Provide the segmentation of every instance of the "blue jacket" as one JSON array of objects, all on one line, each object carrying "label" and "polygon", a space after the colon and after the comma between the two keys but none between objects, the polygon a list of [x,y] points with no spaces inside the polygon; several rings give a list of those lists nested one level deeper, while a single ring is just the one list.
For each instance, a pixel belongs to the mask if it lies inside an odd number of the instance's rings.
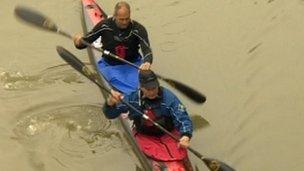
[{"label": "blue jacket", "polygon": [[[176,96],[169,90],[161,86],[159,95],[156,99],[160,104],[156,110],[160,112],[158,112],[161,116],[172,118],[174,126],[182,135],[186,135],[191,138],[193,130],[192,122],[184,106]],[[110,106],[105,103],[104,108],[103,106],[103,111],[105,115],[108,119],[113,119],[117,117],[122,113],[129,111],[129,118],[132,120],[137,117],[138,119],[142,115],[133,110],[128,108],[126,105],[121,103],[115,106]],[[138,97],[141,97],[141,91],[136,91],[124,96],[124,100],[133,106],[137,109],[143,112],[145,109],[143,106],[143,99]]]}]

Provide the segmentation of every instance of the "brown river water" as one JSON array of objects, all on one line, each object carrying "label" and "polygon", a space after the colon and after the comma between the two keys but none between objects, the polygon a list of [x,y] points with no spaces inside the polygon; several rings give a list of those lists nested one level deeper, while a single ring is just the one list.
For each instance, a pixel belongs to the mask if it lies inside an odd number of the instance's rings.
[{"label": "brown river water", "polygon": [[[215,158],[225,162],[240,171],[281,171],[304,171],[304,81],[303,77],[304,69],[304,0],[298,0],[162,0],[128,0],[132,8],[132,18],[146,25],[155,57],[153,69],[162,75],[185,83],[207,95],[207,102],[203,105],[197,105],[173,89],[185,104],[194,120],[195,126],[194,136],[191,142],[192,147],[206,156]],[[69,171],[134,170],[136,161],[130,153],[130,148],[126,145],[116,124],[112,121],[106,120],[100,109],[104,101],[97,87],[64,63],[55,50],[56,45],[63,46],[85,62],[88,62],[87,52],[75,49],[71,41],[61,36],[30,27],[16,19],[13,12],[16,5],[24,5],[40,11],[53,20],[62,29],[72,34],[82,31],[80,18],[81,6],[79,0],[0,0],[0,35],[2,39],[0,43],[1,52],[0,65],[0,171]],[[104,10],[111,15],[116,1],[106,0],[98,0]],[[190,153],[194,164],[201,170],[207,170],[204,164]]]}]

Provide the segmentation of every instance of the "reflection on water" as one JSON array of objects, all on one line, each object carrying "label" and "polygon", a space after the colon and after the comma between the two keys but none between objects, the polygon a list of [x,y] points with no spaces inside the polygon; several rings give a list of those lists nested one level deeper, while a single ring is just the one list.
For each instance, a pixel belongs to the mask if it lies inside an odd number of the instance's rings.
[{"label": "reflection on water", "polygon": [[121,137],[118,131],[114,129],[110,121],[106,119],[101,111],[100,106],[94,105],[75,105],[71,106],[67,106],[53,109],[42,112],[35,112],[35,108],[24,111],[26,113],[26,117],[19,119],[17,124],[14,129],[15,137],[13,138],[23,145],[28,153],[31,165],[38,170],[44,170],[44,165],[49,161],[49,156],[60,165],[64,167],[68,167],[76,161],[80,160],[84,160],[96,155],[101,155],[109,151],[114,148],[121,148],[122,144]]}]

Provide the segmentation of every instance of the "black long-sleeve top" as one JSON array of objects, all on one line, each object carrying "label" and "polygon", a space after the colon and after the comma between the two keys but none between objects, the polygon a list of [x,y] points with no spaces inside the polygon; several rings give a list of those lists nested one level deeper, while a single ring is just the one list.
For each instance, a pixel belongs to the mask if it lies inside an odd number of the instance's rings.
[{"label": "black long-sleeve top", "polygon": [[[82,39],[92,44],[96,40],[101,37],[102,48],[109,51],[114,54],[128,61],[133,62],[137,60],[139,55],[139,48],[141,48],[142,54],[143,62],[148,62],[152,63],[153,59],[152,51],[150,47],[148,36],[147,32],[144,26],[137,22],[133,20],[130,24],[126,29],[120,29],[116,26],[114,18],[111,17],[99,23],[89,32]],[[104,54],[105,59],[108,63],[112,65],[121,64],[121,62],[110,57]],[[81,44],[82,45],[76,46],[78,49],[82,49],[86,47],[85,45]]]}]

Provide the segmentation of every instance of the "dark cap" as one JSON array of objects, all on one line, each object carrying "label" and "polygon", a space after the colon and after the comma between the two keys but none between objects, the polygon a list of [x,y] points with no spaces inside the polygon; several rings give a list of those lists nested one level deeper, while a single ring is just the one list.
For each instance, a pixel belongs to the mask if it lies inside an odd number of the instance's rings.
[{"label": "dark cap", "polygon": [[149,70],[141,70],[139,73],[139,78],[140,86],[144,88],[155,88],[159,86],[159,82],[158,82],[156,74],[153,71]]}]

